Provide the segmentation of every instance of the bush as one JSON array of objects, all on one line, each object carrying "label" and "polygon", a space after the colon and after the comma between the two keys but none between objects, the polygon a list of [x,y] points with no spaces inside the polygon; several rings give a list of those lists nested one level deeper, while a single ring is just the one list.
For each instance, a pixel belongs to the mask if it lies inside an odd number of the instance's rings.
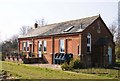
[{"label": "bush", "polygon": [[73,62],[71,61],[73,64],[74,62],[73,67],[75,69],[80,69],[84,68],[83,64],[81,63],[79,59],[75,59],[77,60],[73,60]]},{"label": "bush", "polygon": [[69,66],[66,62],[61,65],[62,70],[72,70],[73,68],[70,64]]},{"label": "bush", "polygon": [[66,62],[61,65],[62,70],[67,70],[80,69],[84,68],[82,63],[77,59],[75,60],[71,60],[69,64],[66,63]]}]

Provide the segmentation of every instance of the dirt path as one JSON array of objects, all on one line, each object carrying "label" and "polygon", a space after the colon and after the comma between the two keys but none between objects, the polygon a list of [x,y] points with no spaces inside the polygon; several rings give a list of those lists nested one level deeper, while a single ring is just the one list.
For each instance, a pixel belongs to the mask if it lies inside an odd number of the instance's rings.
[{"label": "dirt path", "polygon": [[52,64],[29,64],[29,65],[41,67],[54,69],[62,70],[60,65]]}]

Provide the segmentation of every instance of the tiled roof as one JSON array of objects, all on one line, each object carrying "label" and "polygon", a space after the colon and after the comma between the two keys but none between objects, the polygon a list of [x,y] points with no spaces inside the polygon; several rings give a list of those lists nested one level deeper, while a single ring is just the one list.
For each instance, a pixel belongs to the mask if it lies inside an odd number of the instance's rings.
[{"label": "tiled roof", "polygon": [[53,35],[57,34],[72,33],[81,32],[92,23],[100,16],[98,15],[96,16],[88,17],[80,19],[68,21],[64,22],[58,23],[47,25],[43,27],[39,27],[35,29],[33,29],[29,32],[26,34],[22,36],[19,36],[19,38],[24,38],[29,37],[40,36]]}]

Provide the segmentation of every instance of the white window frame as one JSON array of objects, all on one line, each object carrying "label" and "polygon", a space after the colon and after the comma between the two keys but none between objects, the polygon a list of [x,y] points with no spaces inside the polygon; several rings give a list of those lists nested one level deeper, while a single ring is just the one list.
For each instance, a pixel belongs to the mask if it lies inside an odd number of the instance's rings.
[{"label": "white window frame", "polygon": [[[22,42],[22,49],[24,53],[26,50],[26,42]],[[25,49],[24,50],[24,48],[25,48]]]},{"label": "white window frame", "polygon": [[[64,39],[61,39],[59,40],[59,51],[60,53],[65,53],[65,40]],[[61,49],[63,49],[61,50]],[[64,50],[62,51],[62,50]]]},{"label": "white window frame", "polygon": [[[44,40],[43,43],[43,52],[47,52],[47,41]],[[46,47],[46,51],[45,49]]]},{"label": "white window frame", "polygon": [[89,51],[87,50],[88,53],[91,53],[91,35],[89,32],[87,35],[87,41],[88,41],[89,38],[89,42],[87,42],[87,46],[88,47],[90,48]]},{"label": "white window frame", "polygon": [[[42,45],[42,41],[39,41],[38,44],[38,51],[43,51],[42,50],[43,49],[39,47]],[[40,50],[40,49],[41,49],[41,50]]]},{"label": "white window frame", "polygon": [[27,41],[26,44],[26,51],[29,52],[29,41]]},{"label": "white window frame", "polygon": [[68,28],[64,30],[64,32],[68,32],[73,28],[75,27],[73,26],[72,26],[68,27]]}]

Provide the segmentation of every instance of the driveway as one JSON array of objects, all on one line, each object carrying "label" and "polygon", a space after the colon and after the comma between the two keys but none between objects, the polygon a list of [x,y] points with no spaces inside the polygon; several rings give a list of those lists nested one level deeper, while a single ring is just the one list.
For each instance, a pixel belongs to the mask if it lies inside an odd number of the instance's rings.
[{"label": "driveway", "polygon": [[52,64],[30,64],[28,65],[36,66],[40,67],[47,68],[55,69],[62,70],[60,65]]}]

